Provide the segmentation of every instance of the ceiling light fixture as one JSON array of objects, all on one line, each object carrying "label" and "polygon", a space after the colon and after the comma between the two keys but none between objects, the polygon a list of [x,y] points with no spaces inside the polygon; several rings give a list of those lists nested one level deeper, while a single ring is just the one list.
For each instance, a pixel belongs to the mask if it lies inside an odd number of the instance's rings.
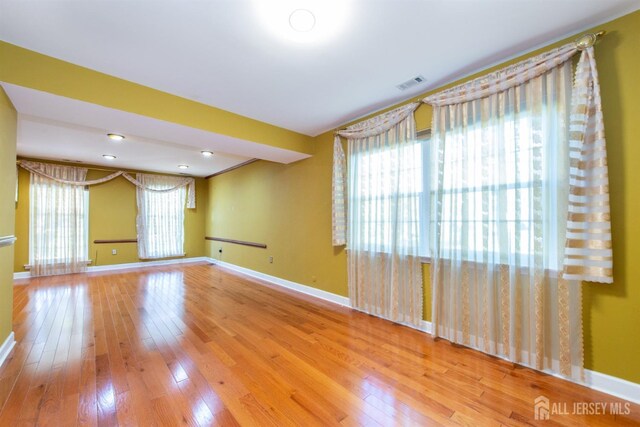
[{"label": "ceiling light fixture", "polygon": [[214,153],[211,151],[201,151],[201,154],[205,157],[209,157],[213,156]]},{"label": "ceiling light fixture", "polygon": [[122,135],[113,133],[108,133],[107,136],[112,140],[116,142],[119,142],[125,139],[126,138]]},{"label": "ceiling light fixture", "polygon": [[289,24],[292,29],[299,32],[306,32],[310,31],[315,27],[316,21],[315,16],[310,10],[304,9],[296,9],[290,14],[289,19]]},{"label": "ceiling light fixture", "polygon": [[116,156],[107,154],[104,154],[101,156],[107,160],[115,160],[116,158]]},{"label": "ceiling light fixture", "polygon": [[312,44],[310,45],[324,44],[337,37],[347,26],[354,0],[274,0],[270,1],[260,0],[253,0],[255,13],[258,20],[269,33],[287,43]]},{"label": "ceiling light fixture", "polygon": [[188,169],[189,167],[190,166],[183,164],[178,165],[178,168],[181,169]]}]

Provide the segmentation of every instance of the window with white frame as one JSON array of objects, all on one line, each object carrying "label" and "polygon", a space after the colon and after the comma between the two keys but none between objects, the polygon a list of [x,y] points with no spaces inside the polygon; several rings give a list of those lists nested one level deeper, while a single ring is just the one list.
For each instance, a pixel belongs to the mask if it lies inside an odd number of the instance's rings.
[{"label": "window with white frame", "polygon": [[138,237],[138,250],[140,259],[151,259],[184,256],[184,216],[186,190],[184,186],[171,191],[152,191],[156,190],[164,190],[175,187],[177,178],[145,174],[138,174],[137,179],[143,183],[146,188],[137,188],[137,195],[138,215],[137,219]]},{"label": "window with white frame", "polygon": [[47,271],[46,274],[54,274],[58,272],[65,272],[64,267],[78,263],[87,263],[89,258],[88,253],[88,229],[89,217],[88,212],[89,192],[85,187],[60,184],[48,179],[37,176],[32,178],[30,189],[30,230],[29,263],[32,269],[36,266],[48,266],[56,271]]},{"label": "window with white frame", "polygon": [[[437,177],[432,176],[430,182],[432,204],[439,203],[442,209],[440,220],[443,225],[439,243],[442,254],[460,252],[465,260],[480,261],[489,254],[502,262],[524,266],[529,265],[535,250],[534,227],[544,228],[548,236],[557,234],[555,219],[566,214],[561,208],[560,198],[567,196],[562,194],[566,177],[560,168],[547,168],[543,173],[543,164],[561,164],[561,153],[548,143],[543,144],[541,136],[534,131],[533,116],[522,111],[518,116],[507,116],[499,125],[489,126],[480,122],[471,125],[460,134],[450,133],[444,143],[442,186],[436,196]],[[555,261],[560,248],[550,247],[548,265],[557,269]],[[546,215],[534,215],[534,206],[545,206]]]},{"label": "window with white frame", "polygon": [[[399,155],[395,150],[381,150],[356,154],[359,159],[352,159],[351,164],[358,176],[359,188],[357,192],[357,204],[359,211],[358,216],[361,222],[362,238],[357,241],[359,249],[383,252],[391,252],[392,225],[401,232],[397,243],[402,247],[403,242],[413,241],[417,232],[420,245],[420,256],[429,257],[429,213],[430,201],[428,169],[429,159],[428,143],[430,135],[430,129],[418,133],[416,141],[405,146]],[[396,155],[412,161],[402,162],[396,178],[400,184],[397,194],[391,183],[395,180],[378,172],[386,169],[382,166],[395,160],[391,157]],[[407,219],[396,212],[409,211],[401,207],[418,204],[420,214],[418,219]],[[397,214],[397,218],[391,218]]]}]

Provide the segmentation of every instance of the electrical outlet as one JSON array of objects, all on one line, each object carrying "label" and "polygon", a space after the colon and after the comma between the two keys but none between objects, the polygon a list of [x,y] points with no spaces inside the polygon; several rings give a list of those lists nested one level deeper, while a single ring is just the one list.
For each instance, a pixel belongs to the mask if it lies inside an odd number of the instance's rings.
[{"label": "electrical outlet", "polygon": [[269,256],[268,260],[270,261],[268,262],[272,264],[273,262],[273,256]]},{"label": "electrical outlet", "polygon": [[116,249],[112,249],[112,255],[116,255],[117,254],[117,250]]}]

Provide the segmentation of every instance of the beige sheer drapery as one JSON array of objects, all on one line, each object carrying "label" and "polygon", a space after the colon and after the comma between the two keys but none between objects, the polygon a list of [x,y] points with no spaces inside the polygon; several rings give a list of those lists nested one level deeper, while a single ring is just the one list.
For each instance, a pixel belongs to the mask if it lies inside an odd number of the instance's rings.
[{"label": "beige sheer drapery", "polygon": [[336,132],[334,140],[333,153],[332,186],[332,246],[342,246],[346,244],[347,236],[347,207],[346,203],[347,171],[347,164],[341,142],[340,137],[350,139],[370,137],[384,133],[411,115],[420,104],[416,103],[409,103],[388,112],[358,123],[347,128]]},{"label": "beige sheer drapery", "polygon": [[334,139],[333,155],[332,188],[332,242],[333,246],[341,246],[346,245],[347,224],[346,209],[346,159],[340,138],[337,134]]},{"label": "beige sheer drapery", "polygon": [[[184,256],[184,217],[185,189],[181,182],[181,178],[176,177],[146,174],[137,174],[136,178],[142,185],[136,188],[138,214],[137,218],[138,256],[142,259],[155,259],[180,256]],[[170,188],[173,191],[165,191]]]},{"label": "beige sheer drapery", "polygon": [[[105,177],[99,179],[83,181],[77,181],[53,176],[47,172],[47,163],[19,160],[18,165],[30,172],[58,182],[64,184],[80,186],[88,186],[100,184],[107,182],[116,178],[122,176],[138,188],[145,188],[144,184],[128,173],[121,171],[117,171]],[[187,187],[187,203],[186,207],[191,209],[195,208],[195,182],[194,178],[186,177],[175,177],[175,185],[169,188],[159,189],[146,188],[147,190],[157,192],[171,192],[183,187]]]},{"label": "beige sheer drapery", "polygon": [[82,186],[63,183],[64,181],[75,182],[83,182],[88,169],[49,164],[40,166],[43,174],[32,173],[30,179],[30,210],[29,255],[30,275],[37,276],[77,273],[85,271],[88,261],[88,237],[87,222],[88,216],[85,190]]},{"label": "beige sheer drapery", "polygon": [[592,46],[584,50],[576,71],[573,89],[570,80],[571,58],[578,51],[573,43],[423,99],[434,106],[431,144],[437,167],[431,179],[436,201],[432,203],[433,239],[432,289],[434,334],[516,362],[578,378],[583,374],[581,280],[611,281],[611,251],[605,143],[599,92]]},{"label": "beige sheer drapery", "polygon": [[572,58],[577,52],[581,53],[574,79],[571,103],[570,126],[570,144],[571,170],[568,227],[563,275],[564,279],[609,283],[613,282],[611,230],[606,145],[599,84],[593,45],[580,50],[575,43],[570,43],[550,51],[427,97],[421,101],[437,108],[472,101],[503,92],[542,75]]},{"label": "beige sheer drapery", "polygon": [[611,232],[607,157],[600,89],[593,47],[589,47],[582,53],[575,72],[570,127],[570,154],[571,162],[568,225],[563,277],[568,280],[580,280],[607,283],[613,283],[612,261],[613,263]]},{"label": "beige sheer drapery", "polygon": [[404,105],[392,110],[364,121],[360,122],[345,129],[337,131],[336,134],[340,136],[349,139],[364,138],[382,134],[390,130],[404,120],[411,116],[420,104],[415,102]]},{"label": "beige sheer drapery", "polygon": [[[420,173],[415,172],[421,169],[421,145],[417,142],[413,112],[418,104],[411,104],[338,132],[348,138],[348,223],[347,232],[349,297],[353,307],[368,313],[418,327],[422,319],[422,270],[419,256],[420,238],[419,210],[420,206],[419,194],[422,187]],[[341,144],[337,138],[334,144]]]}]

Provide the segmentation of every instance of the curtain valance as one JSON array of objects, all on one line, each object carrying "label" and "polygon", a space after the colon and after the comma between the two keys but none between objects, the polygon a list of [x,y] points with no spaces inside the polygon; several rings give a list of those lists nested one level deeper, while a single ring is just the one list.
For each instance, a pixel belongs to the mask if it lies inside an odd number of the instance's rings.
[{"label": "curtain valance", "polygon": [[443,106],[467,102],[487,97],[522,84],[539,76],[560,65],[568,60],[579,51],[574,42],[542,54],[522,61],[494,72],[423,98],[422,102],[435,106]]},{"label": "curtain valance", "polygon": [[350,139],[364,138],[378,135],[389,130],[413,113],[420,104],[416,102],[401,106],[395,109],[348,127],[346,129],[337,131],[337,135]]},{"label": "curtain valance", "polygon": [[107,182],[116,178],[122,176],[137,187],[155,192],[169,192],[174,191],[182,187],[187,187],[187,203],[186,207],[191,209],[195,208],[195,182],[194,178],[186,177],[170,177],[175,185],[169,188],[165,188],[159,189],[147,186],[142,183],[131,175],[123,171],[117,171],[109,175],[99,179],[91,180],[67,180],[47,173],[46,168],[47,163],[44,163],[21,160],[18,165],[32,173],[42,176],[60,183],[81,186],[87,186],[99,184]]}]

